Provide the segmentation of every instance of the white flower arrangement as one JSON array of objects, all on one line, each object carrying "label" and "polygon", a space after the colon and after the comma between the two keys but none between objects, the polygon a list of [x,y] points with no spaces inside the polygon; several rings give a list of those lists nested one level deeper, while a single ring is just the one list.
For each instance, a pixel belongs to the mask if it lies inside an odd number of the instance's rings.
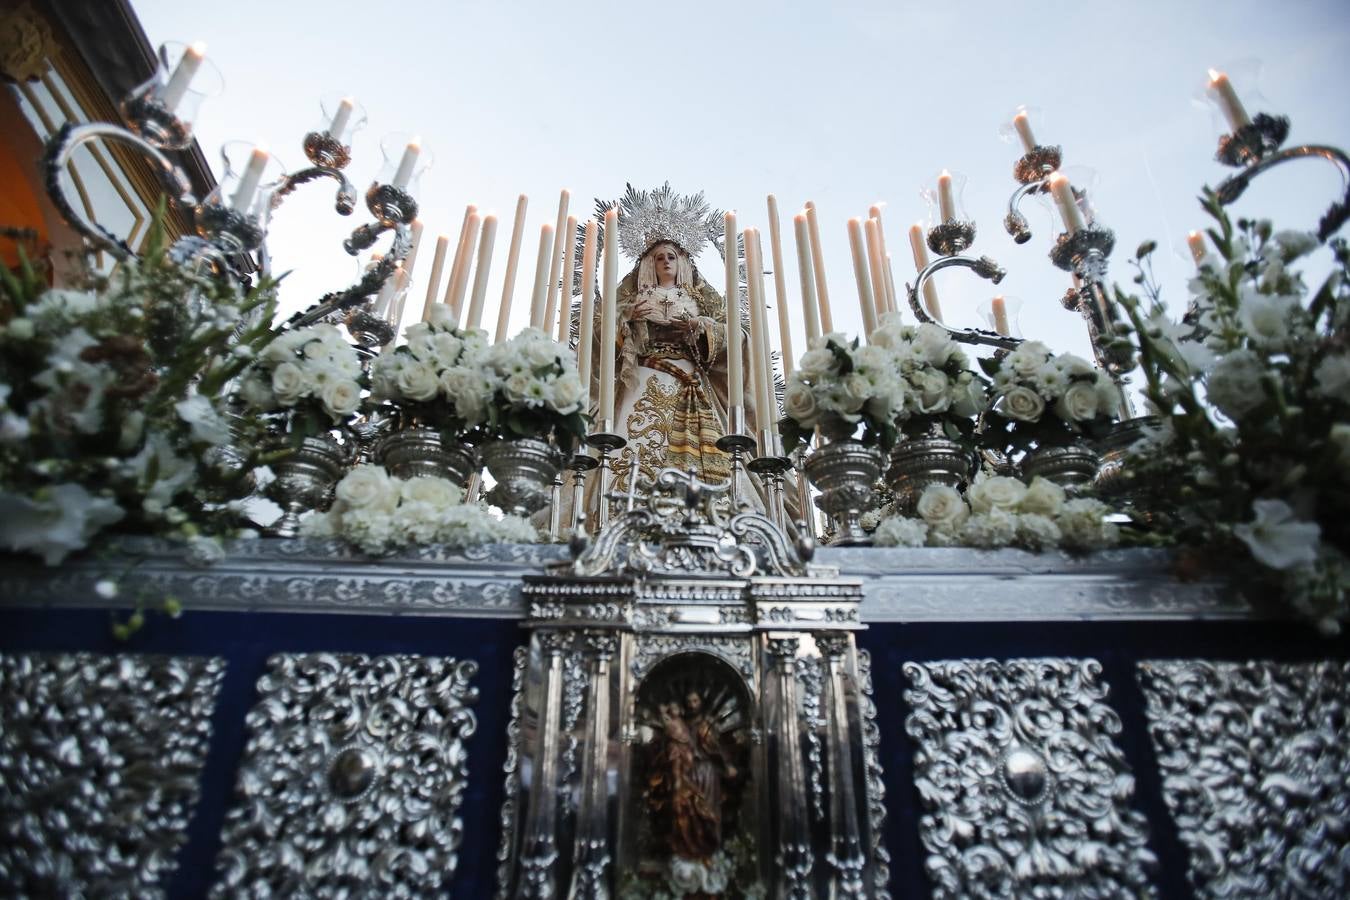
[{"label": "white flower arrangement", "polygon": [[1160,422],[1131,451],[1138,505],[1161,514],[1167,539],[1250,556],[1261,594],[1280,596],[1325,632],[1334,634],[1349,615],[1350,564],[1345,556],[1350,542],[1350,298],[1350,249],[1341,238],[1330,241],[1334,266],[1322,287],[1310,293],[1293,264],[1320,245],[1312,234],[1275,231],[1269,222],[1230,221],[1212,192],[1204,203],[1218,225],[1208,233],[1213,248],[1190,283],[1190,307],[1181,322],[1171,320],[1150,269],[1151,241],[1140,246],[1135,263],[1149,305],[1118,290],[1115,298],[1128,315],[1146,383],[1145,394]]},{"label": "white flower arrangement", "polygon": [[481,427],[489,437],[501,439],[530,438],[546,440],[552,437],[561,449],[568,452],[586,433],[586,420],[582,406],[585,396],[585,387],[578,372],[575,354],[567,347],[554,341],[543,330],[526,328],[510,340],[490,346],[482,360],[482,373],[492,389]]},{"label": "white flower arrangement", "polygon": [[364,465],[356,467],[337,484],[335,501],[329,511],[312,515],[304,519],[304,534],[316,537],[339,537],[376,556],[410,545],[435,543],[458,549],[495,542],[532,543],[538,540],[538,531],[525,519],[513,516],[495,517],[482,505],[464,503],[462,489],[447,479],[425,476],[403,479],[391,476],[380,466]]},{"label": "white flower arrangement", "polygon": [[941,429],[950,438],[971,442],[977,418],[988,407],[985,381],[971,369],[969,358],[944,328],[936,324],[905,325],[897,314],[887,314],[871,336],[869,347],[890,353],[892,370],[902,385],[903,402],[896,413],[900,429],[907,437],[922,437]]},{"label": "white flower arrangement", "polygon": [[412,324],[405,331],[405,344],[383,351],[371,364],[371,400],[393,405],[440,429],[450,437],[460,437],[471,427],[485,421],[494,387],[485,370],[485,360],[489,346],[486,332],[476,329],[460,330],[447,307],[435,304],[429,321]]},{"label": "white flower arrangement", "polygon": [[990,443],[996,435],[1006,452],[1067,444],[1094,436],[1098,430],[1114,421],[1119,412],[1118,390],[1110,378],[1087,361],[1073,354],[1054,354],[1044,343],[1027,340],[1005,356],[982,359],[981,365],[993,380],[993,397],[987,425]]},{"label": "white flower arrangement", "polygon": [[1067,498],[1063,488],[1039,476],[1028,484],[1008,476],[987,476],[976,479],[965,495],[946,485],[929,485],[920,496],[916,507],[917,517],[893,516],[882,520],[873,535],[877,546],[1002,548],[1012,546],[1034,551],[1057,549],[1080,553],[1117,545],[1120,539],[1118,527],[1108,518],[1113,510],[1096,498]]},{"label": "white flower arrangement", "polygon": [[[228,409],[225,388],[273,338],[267,323],[276,307],[274,285],[267,281],[244,293],[233,279],[212,277],[179,265],[167,253],[161,218],[155,220],[142,258],[122,262],[109,277],[86,269],[74,278],[75,288],[48,288],[44,262],[33,263],[23,256],[16,272],[0,267],[0,544],[7,550],[34,553],[51,566],[85,547],[111,524],[183,539],[232,533],[244,522],[232,500],[244,489],[240,477],[255,461],[253,436],[262,430],[257,419]],[[227,452],[236,464],[216,467]]]},{"label": "white flower arrangement", "polygon": [[280,332],[258,356],[240,384],[239,395],[248,406],[260,412],[286,410],[292,433],[312,435],[349,422],[361,408],[365,378],[361,361],[355,349],[334,325],[318,324],[302,328]]}]

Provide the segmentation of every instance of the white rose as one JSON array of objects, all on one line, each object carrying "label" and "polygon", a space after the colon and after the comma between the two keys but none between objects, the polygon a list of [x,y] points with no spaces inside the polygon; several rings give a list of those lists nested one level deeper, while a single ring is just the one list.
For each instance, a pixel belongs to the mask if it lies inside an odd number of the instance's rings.
[{"label": "white rose", "polygon": [[809,428],[814,426],[819,421],[819,412],[817,402],[813,392],[810,388],[794,379],[793,383],[786,388],[784,396],[784,406],[786,415],[802,426]]},{"label": "white rose", "polygon": [[967,491],[967,499],[973,512],[983,514],[995,509],[1011,511],[1015,509],[1027,494],[1027,486],[1017,478],[1005,476],[993,476],[974,482]]},{"label": "white rose", "polygon": [[335,491],[337,499],[350,509],[391,510],[397,505],[399,497],[398,487],[382,467],[373,465],[360,465],[347,474],[337,485]]},{"label": "white rose", "polygon": [[427,330],[418,334],[408,335],[406,345],[409,352],[418,360],[425,363],[431,364],[437,361],[437,350],[434,335]]},{"label": "white rose", "polygon": [[516,373],[507,378],[504,387],[509,399],[518,402],[522,402],[530,398],[530,389],[535,380],[527,373]]},{"label": "white rose", "polygon": [[916,505],[916,511],[923,521],[935,529],[949,532],[953,532],[968,518],[970,511],[965,501],[957,490],[946,485],[932,484],[924,489]]},{"label": "white rose", "polygon": [[1066,494],[1063,487],[1041,476],[1034,476],[1018,506],[1021,513],[1051,516],[1057,515],[1065,501]]},{"label": "white rose", "polygon": [[1038,393],[1030,388],[1018,385],[1011,388],[999,398],[999,405],[1000,411],[1010,418],[1021,421],[1030,422],[1035,422],[1039,420],[1045,409],[1045,403]]},{"label": "white rose", "polygon": [[1081,422],[1090,421],[1099,414],[1099,396],[1094,382],[1077,381],[1071,384],[1055,405],[1055,411],[1060,418],[1069,422]]},{"label": "white rose", "polygon": [[436,396],[439,386],[439,382],[435,371],[427,364],[415,361],[406,361],[397,374],[396,383],[401,394],[409,400],[418,401],[427,401]]},{"label": "white rose", "polygon": [[827,349],[821,348],[807,351],[801,358],[799,362],[799,370],[804,378],[811,380],[818,380],[833,371],[836,361],[833,352]]},{"label": "white rose", "polygon": [[953,393],[952,409],[956,415],[966,418],[973,418],[981,414],[986,408],[987,400],[983,386],[970,372],[964,372],[959,378]]},{"label": "white rose", "polygon": [[463,345],[461,340],[451,332],[439,332],[433,336],[434,358],[440,367],[453,366],[457,361]]},{"label": "white rose", "polygon": [[568,415],[579,409],[584,396],[584,388],[579,374],[574,371],[569,371],[560,376],[551,385],[551,403],[561,414]]},{"label": "white rose", "polygon": [[1262,380],[1264,369],[1261,359],[1251,350],[1241,349],[1225,355],[1216,363],[1207,380],[1207,397],[1230,419],[1237,421],[1263,403],[1267,396]]},{"label": "white rose", "polygon": [[938,413],[946,410],[951,406],[950,381],[946,374],[938,370],[928,369],[915,373],[910,379],[918,391],[918,403],[920,411],[927,414]]},{"label": "white rose", "polygon": [[281,363],[273,370],[271,388],[278,402],[284,406],[292,406],[308,393],[310,386],[303,370],[294,362],[287,361]]},{"label": "white rose", "polygon": [[325,385],[322,391],[321,398],[325,409],[332,418],[339,419],[353,415],[359,407],[361,402],[361,394],[359,385],[352,381],[334,380]]},{"label": "white rose", "polygon": [[551,366],[556,363],[558,355],[558,346],[550,340],[536,340],[527,343],[525,347],[525,357],[530,367],[537,369]]},{"label": "white rose", "polygon": [[840,385],[843,395],[843,411],[850,413],[856,413],[862,408],[871,394],[871,383],[865,376],[855,371],[846,376]]},{"label": "white rose", "polygon": [[915,343],[925,359],[934,366],[943,367],[951,357],[959,352],[958,348],[945,329],[933,323],[920,324],[916,331]]},{"label": "white rose", "polygon": [[451,482],[444,478],[425,476],[418,476],[402,482],[400,489],[401,498],[408,501],[426,503],[438,508],[450,506],[460,503],[462,491]]}]

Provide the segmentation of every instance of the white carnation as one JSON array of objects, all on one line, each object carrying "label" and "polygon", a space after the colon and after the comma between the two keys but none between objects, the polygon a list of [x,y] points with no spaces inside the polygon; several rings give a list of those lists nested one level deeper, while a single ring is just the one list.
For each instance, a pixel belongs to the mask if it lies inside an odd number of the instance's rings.
[{"label": "white carnation", "polygon": [[873,541],[876,546],[920,547],[925,545],[928,536],[929,526],[921,519],[896,516],[881,521],[873,534]]}]

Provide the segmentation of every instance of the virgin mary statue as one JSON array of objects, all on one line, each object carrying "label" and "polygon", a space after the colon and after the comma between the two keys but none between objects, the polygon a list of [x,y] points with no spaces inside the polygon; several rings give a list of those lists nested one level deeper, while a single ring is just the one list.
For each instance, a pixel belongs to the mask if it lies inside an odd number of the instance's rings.
[{"label": "virgin mary statue", "polygon": [[[615,462],[612,490],[642,492],[663,467],[692,471],[706,482],[721,483],[730,476],[730,457],[715,446],[727,430],[727,305],[724,298],[701,276],[692,258],[721,233],[721,213],[710,212],[700,193],[689,198],[674,195],[668,184],[653,192],[637,192],[630,186],[620,204],[619,225],[620,249],[636,263],[619,284],[617,294],[615,428],[629,440]],[[745,395],[747,430],[752,435],[757,425],[749,394],[738,385]],[[744,330],[738,325],[730,330],[749,358]],[[591,359],[600,359],[598,345]],[[593,365],[592,379],[599,378]]]}]

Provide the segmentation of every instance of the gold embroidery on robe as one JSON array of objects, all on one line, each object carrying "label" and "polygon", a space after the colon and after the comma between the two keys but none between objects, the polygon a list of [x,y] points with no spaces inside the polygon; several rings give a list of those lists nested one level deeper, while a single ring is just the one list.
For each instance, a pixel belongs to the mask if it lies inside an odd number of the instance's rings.
[{"label": "gold embroidery on robe", "polygon": [[641,478],[653,481],[660,469],[668,466],[686,470],[692,469],[702,480],[717,483],[730,476],[729,458],[715,446],[722,433],[722,427],[698,377],[663,359],[646,357],[640,362],[643,366],[673,378],[674,385],[655,372],[646,378],[642,394],[634,403],[626,423],[630,443],[615,464],[614,483],[628,489],[635,454]]}]

